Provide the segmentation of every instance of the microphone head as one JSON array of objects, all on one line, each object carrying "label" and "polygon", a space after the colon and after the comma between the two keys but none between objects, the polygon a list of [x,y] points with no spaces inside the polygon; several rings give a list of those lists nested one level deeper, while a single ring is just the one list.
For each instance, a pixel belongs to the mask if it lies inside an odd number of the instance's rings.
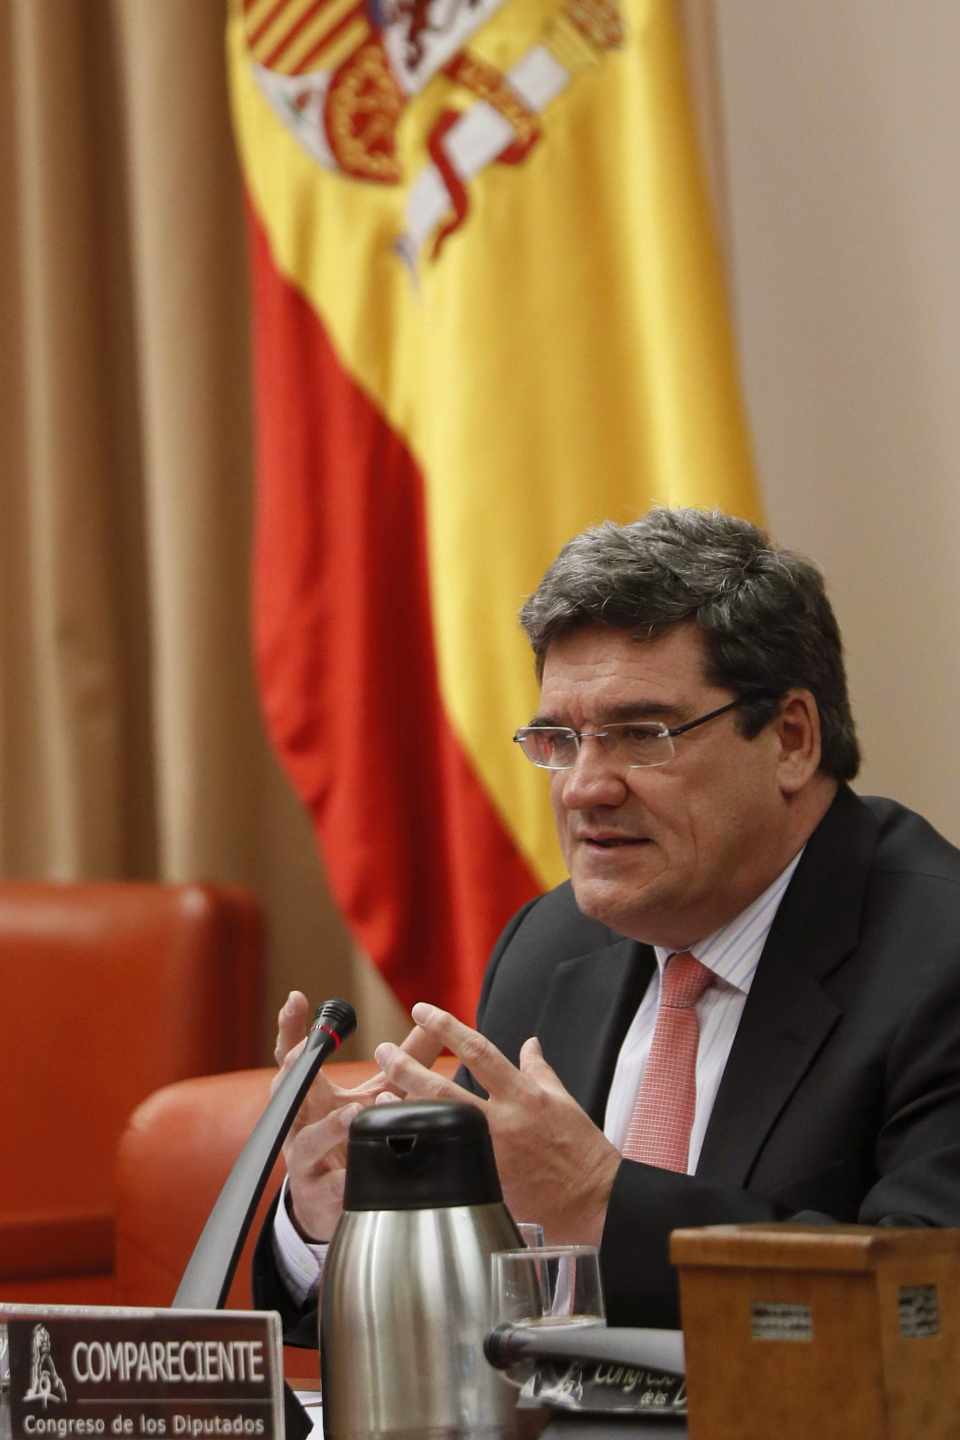
[{"label": "microphone head", "polygon": [[333,998],[325,1001],[317,1008],[311,1032],[321,1031],[334,1038],[337,1046],[354,1032],[357,1022],[356,1012],[350,1003],[342,999]]}]

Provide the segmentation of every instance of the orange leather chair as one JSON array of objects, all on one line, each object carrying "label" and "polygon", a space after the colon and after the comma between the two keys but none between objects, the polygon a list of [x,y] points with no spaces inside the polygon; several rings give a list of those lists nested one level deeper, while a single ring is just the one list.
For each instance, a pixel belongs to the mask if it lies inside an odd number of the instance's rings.
[{"label": "orange leather chair", "polygon": [[114,1167],[117,1144],[131,1110],[157,1087],[180,1078],[252,1064],[257,1060],[262,968],[262,928],[259,908],[252,894],[229,887],[124,883],[0,883],[0,958],[2,985],[0,1140],[7,1158],[0,1190],[0,1300],[105,1303],[114,1299]]},{"label": "orange leather chair", "polygon": [[[167,1086],[144,1101],[132,1115],[118,1146],[116,1176],[117,1210],[116,1296],[119,1304],[169,1306],[208,1215],[235,1160],[268,1102],[274,1069],[258,1069],[238,1073],[202,1077]],[[268,1184],[239,1262],[227,1302],[229,1308],[250,1309],[252,1252],[266,1209],[284,1175],[280,1159]],[[328,1062],[324,1071],[341,1086],[356,1086],[375,1072],[372,1061]],[[317,1362],[300,1351],[288,1352],[287,1374],[303,1378]],[[435,1068],[451,1076],[459,1064],[454,1057],[441,1057]]]}]

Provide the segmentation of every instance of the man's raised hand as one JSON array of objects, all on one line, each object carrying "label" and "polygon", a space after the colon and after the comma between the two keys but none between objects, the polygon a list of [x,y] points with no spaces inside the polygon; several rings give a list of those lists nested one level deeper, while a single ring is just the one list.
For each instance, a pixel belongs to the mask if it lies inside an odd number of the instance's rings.
[{"label": "man's raised hand", "polygon": [[506,1202],[515,1218],[541,1221],[547,1239],[556,1243],[599,1243],[608,1199],[621,1157],[572,1097],[544,1058],[538,1041],[532,1037],[521,1047],[519,1069],[486,1039],[443,1010],[420,1003],[411,1012],[419,1030],[440,1049],[445,1046],[455,1054],[489,1095],[485,1102],[451,1080],[424,1068],[408,1050],[386,1043],[376,1048],[376,1060],[391,1087],[412,1098],[450,1099],[470,1103],[484,1110],[489,1125]]}]

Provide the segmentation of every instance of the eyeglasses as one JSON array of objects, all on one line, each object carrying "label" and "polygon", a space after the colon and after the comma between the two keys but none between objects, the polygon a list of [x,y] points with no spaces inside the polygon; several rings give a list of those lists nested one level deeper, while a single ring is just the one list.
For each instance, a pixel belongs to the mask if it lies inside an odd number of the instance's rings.
[{"label": "eyeglasses", "polygon": [[618,722],[609,724],[596,731],[578,731],[572,728],[553,726],[529,726],[518,729],[512,738],[535,766],[551,770],[564,770],[574,767],[584,738],[596,738],[614,762],[627,768],[656,767],[668,763],[675,754],[674,739],[745,703],[746,697],[739,697],[724,705],[686,723],[670,728],[659,722]]}]

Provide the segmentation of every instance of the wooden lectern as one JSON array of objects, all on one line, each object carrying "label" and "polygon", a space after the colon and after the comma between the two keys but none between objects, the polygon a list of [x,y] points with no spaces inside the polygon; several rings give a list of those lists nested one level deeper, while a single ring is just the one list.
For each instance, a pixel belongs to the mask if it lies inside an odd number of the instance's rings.
[{"label": "wooden lectern", "polygon": [[688,1384],[690,1440],[940,1440],[960,1436],[960,1230],[755,1224],[674,1231],[670,1255],[679,1272]]}]

